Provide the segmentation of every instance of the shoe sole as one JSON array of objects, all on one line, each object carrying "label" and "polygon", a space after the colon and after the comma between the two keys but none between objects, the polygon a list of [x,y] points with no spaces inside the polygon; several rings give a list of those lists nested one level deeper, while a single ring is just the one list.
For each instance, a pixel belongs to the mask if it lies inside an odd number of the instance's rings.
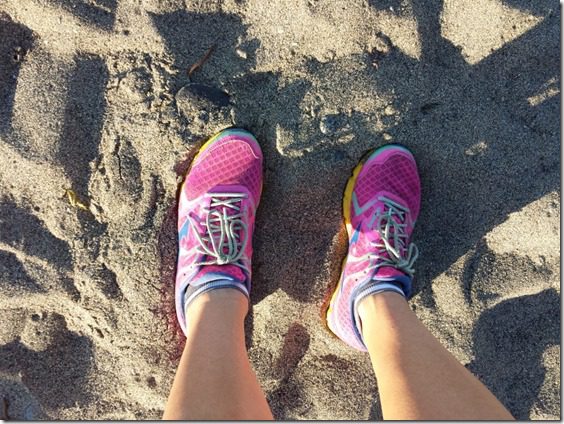
[{"label": "shoe sole", "polygon": [[[352,196],[355,185],[359,175],[366,162],[384,152],[392,148],[399,148],[413,156],[411,152],[404,146],[398,143],[391,143],[368,151],[364,153],[356,167],[353,169],[352,174],[347,181],[344,192],[342,205],[343,207],[343,216],[349,241],[353,230],[351,220],[350,211],[352,200]],[[329,315],[332,311],[331,306],[340,291],[345,265],[348,257],[347,253],[341,264],[341,272],[337,283],[330,286],[324,298],[321,310],[321,317],[324,325],[329,332],[335,337],[341,339],[329,328],[328,321]]]}]

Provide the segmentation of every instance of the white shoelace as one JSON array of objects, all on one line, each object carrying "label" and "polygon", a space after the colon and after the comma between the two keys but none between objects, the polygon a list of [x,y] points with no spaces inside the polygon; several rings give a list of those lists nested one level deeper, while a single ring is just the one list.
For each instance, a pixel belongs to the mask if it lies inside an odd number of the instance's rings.
[{"label": "white shoelace", "polygon": [[[376,272],[379,268],[386,266],[390,266],[400,270],[411,276],[414,274],[414,264],[419,254],[417,246],[412,242],[406,247],[409,237],[406,231],[407,222],[405,223],[406,216],[410,212],[409,208],[403,206],[381,195],[378,199],[386,206],[384,213],[379,207],[375,213],[375,228],[379,233],[381,242],[376,242],[370,243],[376,250],[353,260],[357,262],[369,260],[369,266],[362,272],[367,273],[373,270]],[[402,256],[402,252],[406,252],[406,256]],[[393,219],[395,215],[398,219]]]},{"label": "white shoelace", "polygon": [[[197,249],[198,253],[208,256],[208,260],[196,263],[197,266],[208,265],[222,265],[231,264],[236,265],[248,272],[248,268],[239,260],[243,257],[248,241],[248,228],[246,223],[241,219],[244,215],[244,211],[242,211],[242,201],[247,198],[247,195],[242,193],[210,193],[211,200],[209,208],[205,208],[206,216],[206,221],[201,224],[206,228],[206,233],[202,236],[196,231],[196,227],[192,221],[196,237],[200,245]],[[235,213],[227,214],[230,209],[235,211]],[[239,235],[243,232],[243,238]]]}]

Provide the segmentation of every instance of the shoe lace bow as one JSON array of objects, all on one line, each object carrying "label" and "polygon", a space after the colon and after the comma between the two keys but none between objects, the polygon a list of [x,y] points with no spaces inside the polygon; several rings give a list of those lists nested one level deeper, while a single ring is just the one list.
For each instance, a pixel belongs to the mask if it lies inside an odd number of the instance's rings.
[{"label": "shoe lace bow", "polygon": [[241,262],[248,243],[248,226],[243,220],[245,213],[243,209],[243,201],[248,196],[243,193],[212,193],[211,197],[210,206],[204,209],[207,217],[202,224],[206,232],[202,235],[195,231],[193,231],[199,243],[197,252],[206,256],[206,260],[196,263],[197,266],[208,265],[221,265],[234,264],[248,272],[247,266]]},{"label": "shoe lace bow", "polygon": [[365,255],[362,259],[369,259],[369,264],[366,270],[366,274],[371,270],[377,271],[380,267],[390,266],[400,270],[411,276],[414,274],[414,264],[420,252],[414,243],[409,243],[409,236],[406,231],[407,224],[405,219],[410,212],[410,209],[397,203],[384,196],[381,196],[377,199],[384,204],[383,211],[380,207],[375,211],[374,222],[374,227],[379,233],[379,239],[370,243],[376,250]]}]

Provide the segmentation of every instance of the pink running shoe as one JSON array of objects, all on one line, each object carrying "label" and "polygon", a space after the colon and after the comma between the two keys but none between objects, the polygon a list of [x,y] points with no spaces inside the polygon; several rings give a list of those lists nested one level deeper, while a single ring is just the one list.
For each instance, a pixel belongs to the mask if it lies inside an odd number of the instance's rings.
[{"label": "pink running shoe", "polygon": [[178,233],[179,247],[175,294],[177,316],[182,329],[186,335],[186,306],[199,295],[210,290],[228,287],[236,289],[249,297],[251,277],[252,238],[256,213],[262,188],[262,153],[258,143],[250,132],[239,129],[227,129],[214,136],[204,144],[193,161],[181,189],[178,214]]},{"label": "pink running shoe", "polygon": [[367,350],[363,341],[357,307],[360,301],[366,296],[385,291],[394,291],[408,298],[411,293],[411,283],[414,272],[413,266],[418,254],[416,246],[409,241],[420,209],[420,183],[415,159],[404,146],[389,144],[368,153],[354,170],[346,186],[343,201],[344,217],[349,238],[349,247],[347,256],[344,261],[340,280],[332,296],[326,312],[327,325],[332,332],[347,344],[361,351]]}]

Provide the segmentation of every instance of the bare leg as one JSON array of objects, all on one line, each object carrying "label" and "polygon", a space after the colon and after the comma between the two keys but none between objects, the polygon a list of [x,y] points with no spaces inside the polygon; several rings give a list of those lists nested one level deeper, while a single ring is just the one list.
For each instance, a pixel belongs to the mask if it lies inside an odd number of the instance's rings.
[{"label": "bare leg", "polygon": [[202,294],[191,303],[188,309],[188,338],[162,419],[185,420],[268,420],[273,418],[263,392],[249,363],[244,340],[244,320],[248,307],[248,300],[236,289],[219,289]]},{"label": "bare leg", "polygon": [[398,420],[434,420],[438,419],[465,420],[487,419],[491,420],[514,419],[511,415],[486,387],[454,358],[422,324],[401,295],[391,292],[385,292],[364,298],[359,305],[363,337],[369,352],[378,383],[384,418]]}]

